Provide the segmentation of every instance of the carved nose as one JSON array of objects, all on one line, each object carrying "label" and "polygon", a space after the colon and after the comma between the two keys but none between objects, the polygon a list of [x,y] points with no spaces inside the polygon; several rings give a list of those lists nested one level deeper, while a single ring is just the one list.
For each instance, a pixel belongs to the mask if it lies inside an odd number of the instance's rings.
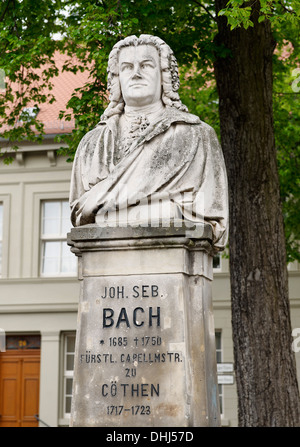
[{"label": "carved nose", "polygon": [[136,78],[141,78],[140,68],[138,66],[134,69],[133,78],[133,79]]}]

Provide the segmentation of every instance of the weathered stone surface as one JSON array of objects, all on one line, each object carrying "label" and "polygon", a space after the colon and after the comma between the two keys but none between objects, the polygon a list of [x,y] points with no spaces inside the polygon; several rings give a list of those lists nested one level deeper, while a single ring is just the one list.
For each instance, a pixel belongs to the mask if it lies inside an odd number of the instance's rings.
[{"label": "weathered stone surface", "polygon": [[[79,307],[71,426],[214,426],[219,424],[213,320],[211,297],[212,263],[210,254],[206,252],[207,241],[194,241],[182,235],[170,235],[170,229],[152,229],[152,237],[142,229],[131,230],[136,234],[125,243],[118,230],[106,228],[99,240],[99,227],[92,225],[71,230],[68,241],[82,258],[82,294]],[[133,233],[126,229],[123,237]]]},{"label": "weathered stone surface", "polygon": [[228,230],[227,177],[222,151],[214,130],[186,109],[177,92],[179,85],[178,66],[171,48],[156,35],[128,36],[114,46],[108,59],[108,86],[110,102],[97,126],[85,135],[78,148],[74,160],[70,193],[71,219],[74,226],[68,239],[73,251],[80,259],[81,296],[79,309],[71,422],[71,426],[214,426],[219,424],[213,316],[211,299],[212,255],[226,246]]},{"label": "weathered stone surface", "polygon": [[213,246],[222,250],[226,246],[228,217],[227,178],[223,154],[215,131],[196,116],[189,113],[186,107],[182,103],[177,92],[179,85],[178,69],[176,60],[170,47],[157,36],[143,35],[138,38],[134,36],[130,36],[116,44],[110,54],[108,64],[108,88],[110,92],[110,103],[97,126],[84,136],[77,150],[74,160],[70,195],[71,217],[74,227],[97,222],[100,226],[117,221],[120,226],[133,225],[139,222],[150,222],[153,228],[157,219],[164,220],[166,224],[178,219],[193,223],[210,223],[212,231]]}]

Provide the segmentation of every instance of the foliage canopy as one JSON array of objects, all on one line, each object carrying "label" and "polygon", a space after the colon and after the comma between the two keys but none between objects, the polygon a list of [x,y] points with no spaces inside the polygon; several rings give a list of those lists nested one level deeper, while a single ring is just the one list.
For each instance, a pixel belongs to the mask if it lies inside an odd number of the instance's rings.
[{"label": "foliage canopy", "polygon": [[[51,92],[51,81],[59,74],[53,58],[55,51],[65,52],[66,58],[64,69],[75,73],[79,70],[89,70],[90,77],[86,85],[74,92],[67,106],[72,111],[76,124],[72,134],[57,138],[68,144],[68,149],[60,149],[72,161],[79,142],[84,134],[96,125],[107,103],[106,84],[106,70],[108,55],[113,45],[121,38],[131,34],[149,33],[157,35],[166,41],[174,51],[180,67],[181,84],[180,97],[190,110],[219,131],[218,99],[213,72],[213,61],[216,56],[226,56],[229,52],[224,46],[216,45],[214,38],[218,32],[214,1],[150,0],[46,0],[40,3],[33,0],[4,0],[0,5],[0,89],[5,77],[6,88],[0,95],[0,131],[7,147],[17,150],[19,142],[24,140],[42,142],[44,127],[37,117],[29,116],[16,126],[23,109],[30,104],[35,106],[56,101]],[[300,5],[298,0],[260,0],[259,21],[270,20],[277,45],[274,55],[274,123],[283,208],[285,220],[288,260],[300,259],[299,249],[300,231],[299,155],[300,116],[299,95],[300,87],[299,42]],[[240,0],[230,0],[219,14],[226,16],[230,27],[252,27],[251,7],[253,3]],[[71,120],[70,112],[61,110],[60,119]],[[13,158],[3,152],[2,157],[5,163],[9,163]],[[13,84],[19,85],[17,91],[12,88]]]}]

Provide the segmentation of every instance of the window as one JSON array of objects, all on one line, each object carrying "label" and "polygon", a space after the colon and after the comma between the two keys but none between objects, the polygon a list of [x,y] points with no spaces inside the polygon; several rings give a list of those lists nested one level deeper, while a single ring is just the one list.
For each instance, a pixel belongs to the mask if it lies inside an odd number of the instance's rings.
[{"label": "window", "polygon": [[219,252],[218,254],[216,254],[213,258],[213,269],[216,270],[220,271],[221,269],[221,256]]},{"label": "window", "polygon": [[36,117],[39,112],[39,108],[37,107],[26,107],[25,109],[24,107],[19,118],[19,122],[28,122],[32,121]]},{"label": "window", "polygon": [[0,203],[0,278],[2,275],[2,249],[3,231],[3,203]]},{"label": "window", "polygon": [[[216,358],[217,364],[220,363],[222,363],[222,348],[221,331],[216,331],[215,333],[216,353]],[[218,385],[219,394],[220,414],[223,414],[223,385],[219,384]]]},{"label": "window", "polygon": [[42,202],[41,243],[41,274],[45,276],[72,276],[76,274],[77,270],[77,262],[76,257],[71,251],[66,241],[67,237],[67,233],[70,229],[70,212],[68,200],[60,200],[58,201],[46,201]]},{"label": "window", "polygon": [[72,394],[73,376],[74,365],[75,347],[75,337],[76,337],[75,333],[64,334],[64,344],[63,377],[63,417],[66,418],[70,417],[71,409]]}]

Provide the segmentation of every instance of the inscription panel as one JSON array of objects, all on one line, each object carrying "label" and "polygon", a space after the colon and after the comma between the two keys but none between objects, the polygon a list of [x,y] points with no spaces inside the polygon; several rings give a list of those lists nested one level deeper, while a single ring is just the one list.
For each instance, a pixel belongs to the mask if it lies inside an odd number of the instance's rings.
[{"label": "inscription panel", "polygon": [[[73,425],[98,426],[183,426],[188,424],[189,402],[189,381],[186,358],[187,334],[185,319],[189,288],[182,274],[172,275],[153,275],[118,277],[92,277],[84,278],[84,290],[79,312],[81,322],[77,341],[74,373],[76,377],[73,393]],[[87,420],[85,415],[91,415]]]}]

